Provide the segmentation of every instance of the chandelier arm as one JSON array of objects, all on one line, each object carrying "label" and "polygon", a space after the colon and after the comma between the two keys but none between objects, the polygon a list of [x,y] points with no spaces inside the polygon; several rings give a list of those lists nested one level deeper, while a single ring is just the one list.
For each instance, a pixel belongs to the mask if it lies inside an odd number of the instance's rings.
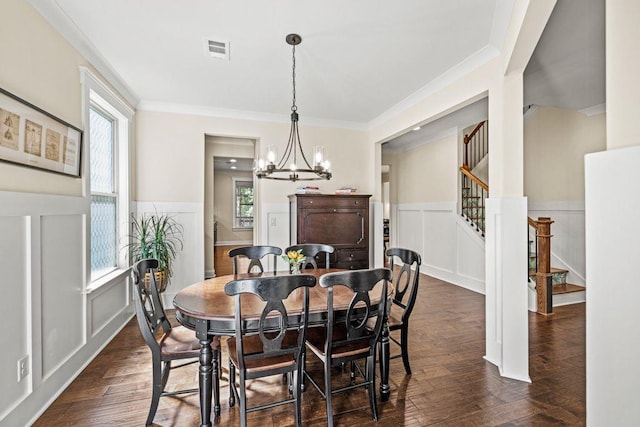
[{"label": "chandelier arm", "polygon": [[300,146],[300,152],[303,159],[308,169],[312,169],[312,168],[307,159],[302,149],[299,135],[298,128],[296,125],[296,130],[295,130],[297,138],[298,145]]},{"label": "chandelier arm", "polygon": [[291,155],[292,148],[295,144],[294,139],[294,122],[292,122],[289,138],[287,145],[281,159],[277,165],[277,168],[280,169],[284,168],[287,164]]}]

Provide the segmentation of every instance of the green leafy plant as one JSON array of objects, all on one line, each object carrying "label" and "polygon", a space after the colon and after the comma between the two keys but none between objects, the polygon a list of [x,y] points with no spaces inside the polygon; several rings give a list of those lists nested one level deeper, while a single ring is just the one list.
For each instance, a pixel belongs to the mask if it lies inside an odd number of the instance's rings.
[{"label": "green leafy plant", "polygon": [[[183,227],[171,216],[164,214],[156,214],[144,215],[138,218],[132,215],[132,232],[129,238],[129,243],[125,246],[130,252],[131,262],[134,263],[140,260],[148,258],[153,258],[158,260],[158,271],[166,273],[168,283],[169,279],[173,274],[172,265],[178,252],[183,249]],[[166,286],[166,284],[157,284],[163,291]]]}]

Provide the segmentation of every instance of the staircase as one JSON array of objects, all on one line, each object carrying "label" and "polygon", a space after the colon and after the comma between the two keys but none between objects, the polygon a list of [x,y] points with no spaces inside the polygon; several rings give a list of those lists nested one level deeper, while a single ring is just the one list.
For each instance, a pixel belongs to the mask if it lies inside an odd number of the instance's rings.
[{"label": "staircase", "polygon": [[[553,222],[550,218],[542,217],[535,220],[528,218],[529,230],[529,270],[528,279],[532,290],[535,294],[535,311],[542,314],[553,314],[553,304],[559,305],[570,304],[584,300],[585,287],[567,283],[567,277],[569,270],[551,267],[551,226]],[[460,213],[467,223],[472,227],[484,238],[485,232],[485,200],[489,196],[488,179],[488,122],[484,121],[477,124],[470,133],[464,135],[463,158],[463,164],[460,168],[461,176],[461,188]],[[566,296],[574,294],[576,298]]]},{"label": "staircase", "polygon": [[[564,301],[560,305],[578,302],[584,297],[586,287],[567,283],[568,270],[551,267],[550,263],[551,257],[551,225],[553,221],[547,217],[539,217],[537,221],[528,217],[529,233],[529,282],[535,283],[536,301],[536,311],[541,314],[553,314],[553,303],[560,299],[564,297]],[[570,298],[565,298],[567,294],[583,293],[577,296],[577,301]]]},{"label": "staircase", "polygon": [[461,216],[479,233],[484,237],[485,227],[485,200],[489,195],[487,182],[488,178],[488,129],[487,120],[479,123],[469,134],[464,136],[464,157],[463,164],[460,168],[461,176]]}]

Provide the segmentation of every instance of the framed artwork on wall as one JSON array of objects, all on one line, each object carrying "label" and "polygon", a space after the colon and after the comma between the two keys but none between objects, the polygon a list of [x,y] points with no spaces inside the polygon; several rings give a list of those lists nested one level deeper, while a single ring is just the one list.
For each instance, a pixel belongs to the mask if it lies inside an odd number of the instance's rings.
[{"label": "framed artwork on wall", "polygon": [[0,87],[0,161],[32,167],[75,177],[80,177],[80,164],[82,144],[82,131],[74,126],[54,116],[5,90]]}]

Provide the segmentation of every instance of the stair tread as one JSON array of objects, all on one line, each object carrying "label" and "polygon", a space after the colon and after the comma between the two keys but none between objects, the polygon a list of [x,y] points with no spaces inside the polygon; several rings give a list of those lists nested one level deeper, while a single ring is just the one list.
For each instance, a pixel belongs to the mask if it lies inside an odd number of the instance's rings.
[{"label": "stair tread", "polygon": [[581,292],[586,290],[586,287],[584,286],[577,285],[565,283],[565,284],[554,285],[552,289],[552,291],[553,295],[564,294],[568,293]]},{"label": "stair tread", "polygon": [[568,273],[568,270],[564,269],[557,268],[553,267],[551,267],[551,273]]}]

